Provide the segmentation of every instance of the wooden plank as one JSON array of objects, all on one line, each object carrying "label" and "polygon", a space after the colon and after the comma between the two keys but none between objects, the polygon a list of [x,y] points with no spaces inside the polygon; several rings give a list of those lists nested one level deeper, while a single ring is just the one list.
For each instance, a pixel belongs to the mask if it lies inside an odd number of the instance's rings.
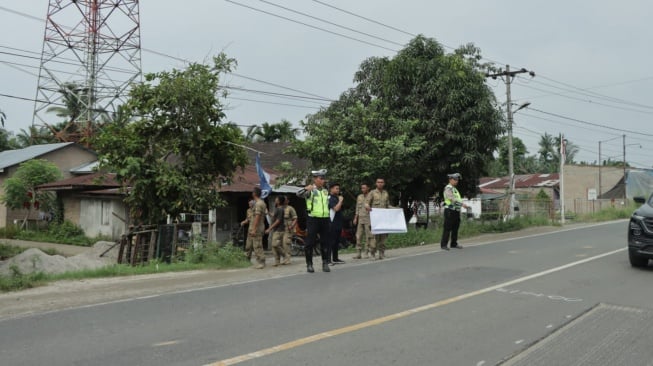
[{"label": "wooden plank", "polygon": [[154,258],[154,250],[156,243],[157,234],[154,230],[150,235],[150,240],[148,250],[148,256],[146,260],[148,262]]}]

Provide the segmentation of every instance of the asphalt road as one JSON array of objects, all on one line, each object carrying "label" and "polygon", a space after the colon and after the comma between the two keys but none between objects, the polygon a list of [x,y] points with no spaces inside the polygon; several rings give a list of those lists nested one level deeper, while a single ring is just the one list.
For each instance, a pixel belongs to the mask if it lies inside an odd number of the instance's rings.
[{"label": "asphalt road", "polygon": [[[462,250],[443,252],[437,250],[372,262],[365,261],[332,267],[332,273],[302,273],[175,293],[75,308],[0,320],[0,365],[221,365],[493,365],[503,362],[520,364],[511,358],[534,348],[545,349],[529,357],[550,357],[541,364],[614,365],[616,355],[629,351],[628,365],[653,365],[653,350],[650,345],[633,351],[628,342],[634,338],[647,340],[653,336],[651,324],[623,321],[615,325],[601,319],[619,319],[619,316],[591,317],[599,304],[619,305],[631,313],[648,315],[653,307],[653,266],[646,270],[632,269],[628,263],[625,245],[627,221],[621,221],[545,234],[467,246]],[[613,356],[611,361],[584,363],[593,346],[604,345],[600,348]],[[556,352],[546,352],[546,347],[556,347]]]}]

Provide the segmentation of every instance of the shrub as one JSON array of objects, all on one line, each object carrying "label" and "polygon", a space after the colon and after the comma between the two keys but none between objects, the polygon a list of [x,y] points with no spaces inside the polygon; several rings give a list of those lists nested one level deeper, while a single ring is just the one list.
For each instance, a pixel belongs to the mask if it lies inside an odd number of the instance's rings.
[{"label": "shrub", "polygon": [[11,239],[15,238],[16,234],[20,231],[19,230],[15,225],[10,225],[3,228],[0,228],[0,238]]}]

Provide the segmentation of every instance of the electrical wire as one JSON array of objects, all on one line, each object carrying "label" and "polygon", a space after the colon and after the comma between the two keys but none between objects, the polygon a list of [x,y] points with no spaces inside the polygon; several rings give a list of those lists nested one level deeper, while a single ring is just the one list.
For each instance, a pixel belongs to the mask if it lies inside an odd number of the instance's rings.
[{"label": "electrical wire", "polygon": [[554,113],[544,111],[534,108],[530,107],[529,110],[548,115],[572,121],[579,123],[607,129],[614,131],[618,131],[641,135],[646,136],[653,137],[653,134],[643,133],[645,132],[624,129],[618,128],[611,126],[591,122],[582,120],[575,118],[562,115]]},{"label": "electrical wire", "polygon": [[314,19],[327,24],[356,33],[372,38],[379,40],[398,46],[403,47],[403,44],[364,32],[345,26],[323,19],[309,14],[286,7],[266,0],[259,0],[259,1],[272,6],[283,9],[290,12],[297,14],[302,15],[309,18]]},{"label": "electrical wire", "polygon": [[239,6],[258,12],[282,19],[311,28],[335,35],[344,38],[368,45],[383,49],[394,52],[398,52],[398,50],[392,49],[387,47],[363,40],[340,33],[316,26],[300,21],[277,14],[261,9],[251,6],[240,3],[232,0],[223,0],[233,4]]}]

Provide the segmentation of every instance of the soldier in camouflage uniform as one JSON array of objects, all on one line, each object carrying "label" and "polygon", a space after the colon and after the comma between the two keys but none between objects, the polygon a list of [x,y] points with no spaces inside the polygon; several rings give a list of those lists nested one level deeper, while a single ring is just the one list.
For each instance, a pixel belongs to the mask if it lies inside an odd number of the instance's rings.
[{"label": "soldier in camouflage uniform", "polygon": [[283,256],[285,262],[285,254],[283,248],[283,238],[285,230],[284,223],[284,212],[285,196],[277,196],[275,199],[275,208],[272,217],[272,222],[265,232],[271,240],[272,245],[271,245],[275,260],[274,266],[277,266],[281,264],[281,259]]},{"label": "soldier in camouflage uniform", "polygon": [[366,208],[365,201],[369,194],[369,186],[365,183],[361,185],[361,191],[362,193],[357,196],[355,214],[353,221],[354,225],[357,227],[355,237],[356,235],[356,244],[357,254],[353,259],[361,259],[361,255],[363,250],[362,240],[363,234],[365,237],[365,258],[369,258],[369,253],[375,246],[373,235],[371,233],[370,219],[369,212]]},{"label": "soldier in camouflage uniform", "polygon": [[[373,210],[375,208],[390,208],[388,192],[384,189],[385,181],[383,178],[377,178],[375,183],[377,187],[369,193],[366,199],[366,207],[368,212]],[[385,244],[388,234],[378,234],[374,236],[374,241],[376,248],[370,247],[370,253],[373,259],[375,256],[375,249],[378,249],[379,254],[378,258],[379,260],[384,259]]]},{"label": "soldier in camouflage uniform", "polygon": [[[252,223],[253,217],[253,209],[255,201],[250,199],[249,203],[249,207],[246,212],[246,219],[241,222],[239,225],[244,226]],[[245,247],[245,253],[249,262],[251,258],[253,250],[253,236],[247,235]]]},{"label": "soldier in camouflage uniform", "polygon": [[253,209],[253,221],[249,228],[248,236],[252,238],[253,247],[257,262],[256,269],[263,269],[265,266],[265,256],[263,248],[263,236],[265,229],[265,217],[267,209],[265,202],[260,198],[261,190],[259,187],[254,187],[252,195],[255,202]]},{"label": "soldier in camouflage uniform", "polygon": [[295,230],[297,222],[297,214],[295,209],[290,205],[287,197],[283,197],[285,198],[284,214],[284,225],[285,227],[283,239],[283,247],[285,255],[285,259],[281,264],[291,264],[291,258],[290,249],[291,245],[292,237],[295,233]]}]

